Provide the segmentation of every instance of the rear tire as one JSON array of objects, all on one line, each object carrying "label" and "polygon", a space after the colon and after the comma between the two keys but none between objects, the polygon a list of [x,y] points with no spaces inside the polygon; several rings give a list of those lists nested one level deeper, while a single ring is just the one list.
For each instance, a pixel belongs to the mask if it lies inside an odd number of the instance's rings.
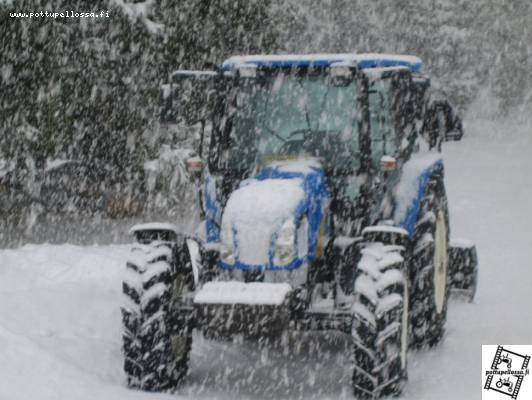
[{"label": "rear tire", "polygon": [[402,247],[387,245],[380,243],[371,243],[361,250],[361,257],[357,267],[357,276],[355,280],[352,333],[354,346],[355,365],[353,375],[353,383],[354,393],[357,398],[375,399],[385,395],[399,395],[407,382],[408,316],[408,300],[409,292],[403,258],[400,253]]},{"label": "rear tire", "polygon": [[443,183],[440,178],[432,178],[429,182],[424,196],[421,201],[413,244],[412,262],[413,264],[411,280],[413,287],[411,298],[411,310],[412,346],[417,347],[433,346],[440,342],[444,334],[444,326],[446,321],[449,290],[449,226],[447,200]]},{"label": "rear tire", "polygon": [[167,242],[156,241],[148,244],[136,244],[133,248],[126,266],[126,277],[123,283],[124,303],[122,310],[124,369],[129,387],[150,391],[161,391],[172,390],[182,381],[188,370],[189,355],[191,348],[191,331],[190,320],[184,316],[178,315],[173,308],[175,297],[180,295],[186,282],[183,274],[177,272],[174,245]]}]

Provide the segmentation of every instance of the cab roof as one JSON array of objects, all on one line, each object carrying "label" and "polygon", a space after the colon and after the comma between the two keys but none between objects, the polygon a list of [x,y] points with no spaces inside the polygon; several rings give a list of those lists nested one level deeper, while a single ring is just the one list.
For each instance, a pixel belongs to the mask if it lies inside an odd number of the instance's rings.
[{"label": "cab roof", "polygon": [[365,54],[317,54],[295,55],[262,55],[240,56],[234,56],[224,61],[222,67],[224,71],[232,71],[242,64],[252,64],[258,67],[271,68],[310,67],[311,66],[320,67],[327,67],[337,63],[346,64],[356,66],[362,69],[370,68],[403,66],[409,68],[412,73],[421,73],[423,65],[422,60],[416,56],[385,54],[373,54],[367,53]]}]

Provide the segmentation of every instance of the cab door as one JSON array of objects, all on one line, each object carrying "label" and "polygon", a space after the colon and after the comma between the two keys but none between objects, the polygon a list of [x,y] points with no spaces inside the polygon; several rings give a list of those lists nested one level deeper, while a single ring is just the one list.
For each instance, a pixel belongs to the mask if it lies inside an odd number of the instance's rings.
[{"label": "cab door", "polygon": [[410,156],[413,150],[415,134],[413,95],[411,89],[411,76],[409,71],[403,68],[383,68],[378,77],[372,70],[368,93],[369,119],[369,128],[371,145],[372,195],[373,205],[370,215],[371,222],[389,218],[393,210],[392,191],[400,179],[400,169]]}]

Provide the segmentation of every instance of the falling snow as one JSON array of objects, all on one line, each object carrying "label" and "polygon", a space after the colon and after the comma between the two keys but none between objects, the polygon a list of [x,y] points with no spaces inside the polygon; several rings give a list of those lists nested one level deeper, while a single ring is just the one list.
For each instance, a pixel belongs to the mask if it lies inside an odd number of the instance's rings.
[{"label": "falling snow", "polygon": [[[420,173],[435,162],[444,161],[452,246],[464,249],[476,244],[480,265],[479,285],[474,303],[451,299],[444,341],[433,349],[409,351],[407,386],[401,398],[408,400],[478,399],[481,344],[528,343],[532,329],[529,296],[532,285],[530,204],[532,199],[530,179],[532,80],[530,65],[532,2],[521,0],[511,2],[344,0],[219,0],[215,1],[105,0],[90,2],[0,0],[0,335],[0,399],[230,399],[237,398],[352,399],[352,344],[347,334],[287,331],[280,343],[253,342],[238,334],[230,341],[217,341],[194,331],[189,373],[176,393],[150,393],[128,389],[123,367],[121,312],[124,283],[143,291],[139,308],[166,295],[167,287],[161,282],[142,288],[167,273],[166,259],[174,257],[173,249],[162,247],[156,252],[146,244],[131,245],[135,231],[173,231],[185,234],[192,253],[194,283],[199,289],[192,301],[198,304],[282,305],[297,293],[295,282],[306,281],[307,269],[270,272],[264,282],[249,282],[249,271],[238,271],[219,281],[202,283],[201,251],[216,254],[230,249],[238,231],[239,257],[251,265],[264,265],[275,257],[272,247],[293,245],[295,256],[308,253],[310,223],[327,239],[329,224],[339,231],[333,242],[344,254],[358,245],[363,226],[342,224],[342,220],[297,221],[292,217],[307,195],[302,176],[324,170],[331,198],[342,188],[347,194],[336,202],[312,206],[343,207],[368,183],[375,192],[386,191],[388,182],[398,183],[392,196],[379,198],[387,221],[368,216],[387,235],[406,233],[391,223],[403,221],[416,199]],[[332,61],[339,70],[370,60],[386,60],[393,57],[431,77],[431,90],[414,111],[419,114],[435,104],[452,106],[453,131],[464,130],[462,141],[443,143],[441,154],[434,143],[405,134],[396,143],[373,132],[372,154],[361,154],[356,133],[365,127],[361,109],[342,109],[350,97],[361,99],[361,89],[342,79],[323,80],[329,89],[320,93],[319,79],[288,83],[289,73],[270,82],[258,73],[258,83],[247,93],[236,93],[232,79],[255,78],[256,70],[235,72],[244,65]],[[317,298],[312,310],[325,313],[354,296],[321,283],[311,295]],[[376,303],[382,289],[405,279],[399,270],[384,271],[377,287],[371,278],[357,280],[357,290]],[[42,11],[108,12],[109,18],[18,17],[11,14]],[[377,111],[394,105],[379,94],[369,101],[369,119],[384,132],[389,122]],[[266,166],[297,178],[259,180],[252,177]],[[368,70],[370,93],[375,94],[388,68]],[[435,123],[415,116],[405,124],[412,133]],[[402,303],[398,294],[380,300],[379,314]],[[384,256],[374,248],[382,266],[403,261],[397,252]],[[358,170],[365,162],[374,176],[364,173],[349,182],[346,169]],[[408,147],[423,149],[403,165],[398,153]],[[382,161],[401,167],[401,175],[380,171]],[[208,229],[221,229],[221,241],[206,242]],[[353,307],[376,324],[375,315],[356,302]],[[219,207],[216,211],[207,210],[206,195]],[[214,228],[201,218],[213,211]],[[401,108],[399,116],[406,121],[411,110]],[[140,266],[138,273],[125,266],[127,261]],[[358,265],[368,274],[378,265]],[[327,252],[327,242],[315,246]],[[248,133],[235,138],[235,130]]]}]

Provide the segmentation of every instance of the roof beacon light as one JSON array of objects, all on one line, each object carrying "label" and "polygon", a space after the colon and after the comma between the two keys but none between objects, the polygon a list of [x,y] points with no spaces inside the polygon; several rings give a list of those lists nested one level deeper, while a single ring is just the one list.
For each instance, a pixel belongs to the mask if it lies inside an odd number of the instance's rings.
[{"label": "roof beacon light", "polygon": [[333,78],[337,78],[350,79],[353,77],[353,67],[356,67],[352,63],[339,62],[331,64],[330,71],[330,73]]},{"label": "roof beacon light", "polygon": [[244,63],[237,65],[237,69],[241,77],[246,78],[255,78],[257,75],[257,65],[252,63]]}]

